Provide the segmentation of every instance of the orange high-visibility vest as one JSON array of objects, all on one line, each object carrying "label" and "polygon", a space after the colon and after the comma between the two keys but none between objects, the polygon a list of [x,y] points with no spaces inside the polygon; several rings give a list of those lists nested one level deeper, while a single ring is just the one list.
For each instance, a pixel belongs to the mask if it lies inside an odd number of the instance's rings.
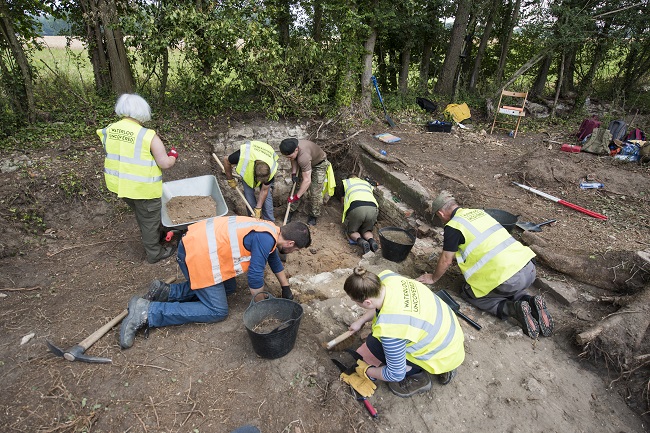
[{"label": "orange high-visibility vest", "polygon": [[[214,285],[235,277],[247,271],[251,260],[251,252],[244,247],[243,240],[245,236],[252,232],[267,232],[275,238],[276,246],[279,235],[279,228],[272,223],[250,217],[232,216],[226,216],[207,219],[191,225],[182,240],[186,253],[185,260],[189,275],[191,290],[197,290]],[[271,252],[275,250],[275,245]]]}]

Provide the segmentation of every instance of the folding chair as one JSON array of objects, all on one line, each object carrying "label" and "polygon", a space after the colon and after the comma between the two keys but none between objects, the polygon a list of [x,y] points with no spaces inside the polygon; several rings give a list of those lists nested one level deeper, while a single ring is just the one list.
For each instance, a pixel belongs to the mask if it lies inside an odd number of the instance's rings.
[{"label": "folding chair", "polygon": [[[498,129],[508,131],[513,131],[513,138],[516,137],[521,118],[525,116],[525,112],[524,110],[527,98],[527,92],[516,92],[503,90],[499,100],[498,107],[495,111],[494,119],[490,133],[491,135],[495,128]],[[511,103],[513,105],[504,105],[507,103]]]}]

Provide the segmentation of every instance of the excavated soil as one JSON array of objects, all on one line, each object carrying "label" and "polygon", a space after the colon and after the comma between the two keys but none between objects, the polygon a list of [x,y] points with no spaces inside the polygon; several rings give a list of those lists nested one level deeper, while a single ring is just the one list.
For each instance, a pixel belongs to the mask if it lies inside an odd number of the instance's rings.
[{"label": "excavated soil", "polygon": [[[360,259],[357,247],[349,245],[341,232],[341,205],[331,199],[313,231],[312,247],[288,256],[286,265],[297,299],[305,308],[295,346],[287,356],[273,361],[256,356],[241,317],[251,301],[243,278],[229,299],[231,314],[224,322],[152,329],[147,339],[139,333],[131,350],[119,350],[117,326],[86,351],[88,355],[112,358],[112,364],[70,362],[47,351],[45,339],[64,349],[74,346],[122,311],[133,294],[144,293],[153,278],[181,277],[174,259],[147,265],[133,214],[102,187],[102,150],[93,136],[69,144],[53,143],[44,150],[0,155],[3,165],[19,168],[0,172],[0,262],[2,269],[0,324],[0,376],[2,383],[0,422],[6,432],[228,432],[244,424],[256,424],[264,433],[484,431],[523,432],[648,432],[648,367],[623,376],[604,360],[587,359],[574,341],[575,333],[617,310],[613,304],[598,301],[599,291],[574,282],[562,275],[539,266],[537,274],[573,285],[580,295],[572,305],[563,305],[547,297],[556,322],[555,336],[533,341],[511,324],[480,313],[461,301],[461,309],[482,324],[480,332],[462,323],[466,339],[466,359],[453,383],[410,399],[398,399],[381,383],[371,401],[380,413],[373,421],[338,379],[338,370],[321,344],[346,330],[359,311],[347,304],[340,284]],[[504,209],[527,221],[559,220],[543,229],[541,236],[558,250],[576,248],[598,255],[610,251],[635,251],[650,247],[649,167],[617,162],[608,157],[560,152],[558,143],[570,141],[569,135],[520,132],[517,138],[482,134],[480,125],[451,133],[426,133],[420,125],[400,124],[389,132],[403,139],[395,144],[382,143],[372,137],[390,129],[381,124],[320,140],[324,129],[321,121],[311,123],[312,138],[333,154],[345,151],[348,164],[360,150],[354,139],[344,140],[354,134],[404,161],[392,166],[418,182],[433,195],[447,188],[466,206]],[[211,160],[214,133],[237,125],[234,118],[212,120],[210,127],[195,121],[188,129],[180,119],[176,128],[183,140],[173,143],[181,154],[177,165],[163,174],[166,181],[210,174],[218,176],[222,191],[227,186]],[[371,269],[389,268],[414,277],[435,265],[424,257],[411,257],[400,265],[372,256],[365,261]],[[610,217],[602,222],[512,186],[513,179]],[[448,288],[454,295],[462,279],[452,270],[433,289]],[[332,279],[313,282],[319,289],[308,289],[300,281],[339,269]],[[585,177],[605,183],[603,190],[581,190],[577,184]],[[269,271],[268,290],[279,297],[281,288]],[[279,204],[275,212],[279,223],[286,207]],[[266,123],[260,119],[239,119],[249,125]]]}]

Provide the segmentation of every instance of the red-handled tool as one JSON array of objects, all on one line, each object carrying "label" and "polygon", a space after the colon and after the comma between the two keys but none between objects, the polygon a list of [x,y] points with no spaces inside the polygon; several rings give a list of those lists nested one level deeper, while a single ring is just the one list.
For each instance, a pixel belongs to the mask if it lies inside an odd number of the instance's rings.
[{"label": "red-handled tool", "polygon": [[[349,387],[353,396],[357,401],[362,401],[365,407],[373,419],[378,417],[378,412],[366,397],[360,395],[356,392],[352,386]],[[338,367],[340,371],[347,374],[351,374],[355,371],[355,367],[346,367],[343,363],[336,359],[331,358],[332,362]]]},{"label": "red-handled tool", "polygon": [[512,183],[520,187],[550,200],[568,207],[588,215],[595,218],[603,220],[607,220],[609,218],[607,216],[597,213],[561,199],[553,196],[525,185],[514,182]]}]

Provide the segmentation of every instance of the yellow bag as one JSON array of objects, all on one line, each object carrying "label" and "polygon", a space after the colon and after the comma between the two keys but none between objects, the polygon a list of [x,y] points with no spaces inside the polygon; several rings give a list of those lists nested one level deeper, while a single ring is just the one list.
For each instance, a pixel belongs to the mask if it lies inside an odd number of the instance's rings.
[{"label": "yellow bag", "polygon": [[467,119],[471,118],[470,110],[466,103],[461,104],[448,104],[442,114],[449,114],[455,122],[459,123]]}]

